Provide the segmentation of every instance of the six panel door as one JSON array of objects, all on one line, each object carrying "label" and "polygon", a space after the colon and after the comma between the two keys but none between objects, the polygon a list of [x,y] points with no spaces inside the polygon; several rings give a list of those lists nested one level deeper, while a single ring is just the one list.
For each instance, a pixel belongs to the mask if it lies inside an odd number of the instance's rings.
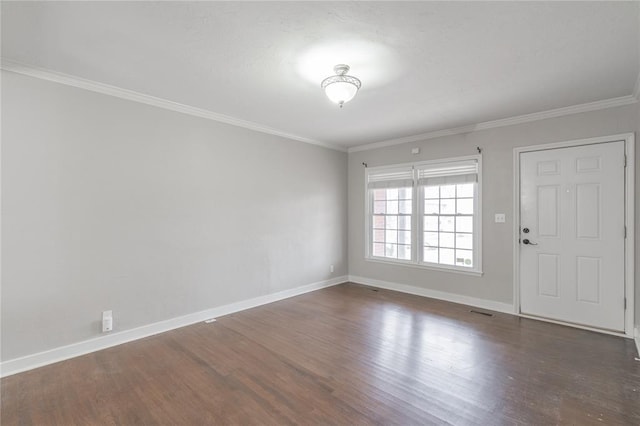
[{"label": "six panel door", "polygon": [[520,157],[520,293],[521,313],[619,332],[624,330],[624,141],[605,143],[522,153]]}]

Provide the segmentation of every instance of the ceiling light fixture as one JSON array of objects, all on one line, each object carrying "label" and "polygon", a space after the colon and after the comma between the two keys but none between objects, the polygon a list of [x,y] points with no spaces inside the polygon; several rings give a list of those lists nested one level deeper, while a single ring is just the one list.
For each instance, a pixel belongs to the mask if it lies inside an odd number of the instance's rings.
[{"label": "ceiling light fixture", "polygon": [[357,78],[352,76],[346,75],[350,68],[348,65],[343,64],[339,64],[334,67],[335,75],[326,78],[322,81],[321,86],[330,100],[336,103],[342,108],[344,104],[354,98],[361,85],[361,81]]}]

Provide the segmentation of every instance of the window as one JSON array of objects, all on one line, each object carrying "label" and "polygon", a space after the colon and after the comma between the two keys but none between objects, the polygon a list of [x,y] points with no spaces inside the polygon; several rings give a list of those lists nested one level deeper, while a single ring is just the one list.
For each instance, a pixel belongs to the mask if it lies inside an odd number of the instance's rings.
[{"label": "window", "polygon": [[373,190],[373,256],[406,260],[411,260],[411,250],[412,246],[411,235],[412,195],[412,188],[379,188]]},{"label": "window", "polygon": [[367,258],[372,259],[428,267],[459,270],[479,273],[481,269],[480,242],[480,156],[474,156],[443,161],[419,163],[399,166],[371,168],[366,169],[366,177],[368,197],[367,214],[368,239],[367,244]]}]

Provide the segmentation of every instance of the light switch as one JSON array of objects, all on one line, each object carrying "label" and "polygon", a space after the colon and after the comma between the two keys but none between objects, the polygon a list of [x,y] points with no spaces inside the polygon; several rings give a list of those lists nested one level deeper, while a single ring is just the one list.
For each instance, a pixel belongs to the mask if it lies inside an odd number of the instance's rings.
[{"label": "light switch", "polygon": [[505,223],[506,219],[506,215],[504,214],[495,214],[495,223]]}]

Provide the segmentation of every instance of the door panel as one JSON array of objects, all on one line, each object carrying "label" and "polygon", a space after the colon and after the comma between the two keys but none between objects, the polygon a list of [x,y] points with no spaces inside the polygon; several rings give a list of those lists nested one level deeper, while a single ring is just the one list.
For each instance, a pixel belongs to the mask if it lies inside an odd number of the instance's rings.
[{"label": "door panel", "polygon": [[521,218],[520,271],[521,313],[616,331],[624,331],[624,142],[615,142],[529,152],[520,154],[520,208]]},{"label": "door panel", "polygon": [[576,207],[575,211],[576,219],[576,238],[587,238],[600,239],[600,210],[601,206],[600,199],[600,184],[595,183],[576,184]]},{"label": "door panel", "polygon": [[558,297],[559,269],[558,255],[539,253],[538,256],[538,294],[541,296],[545,296]]},{"label": "door panel", "polygon": [[577,285],[577,300],[583,302],[600,303],[600,265],[601,259],[597,258],[582,256],[578,256],[577,259],[576,277]]},{"label": "door panel", "polygon": [[558,237],[559,207],[559,185],[542,185],[538,187],[538,197],[537,201],[538,211],[538,235],[546,237]]}]

